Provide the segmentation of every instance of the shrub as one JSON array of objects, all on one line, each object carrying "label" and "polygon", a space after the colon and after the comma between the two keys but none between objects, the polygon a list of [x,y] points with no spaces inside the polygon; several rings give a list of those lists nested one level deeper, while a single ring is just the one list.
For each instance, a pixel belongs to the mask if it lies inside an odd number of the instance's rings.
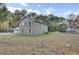
[{"label": "shrub", "polygon": [[46,34],[48,34],[48,32],[43,33]]},{"label": "shrub", "polygon": [[5,32],[9,31],[9,25],[7,21],[6,21],[2,23],[0,23],[0,32]]},{"label": "shrub", "polygon": [[66,32],[66,25],[64,24],[60,24],[59,27],[59,32]]}]

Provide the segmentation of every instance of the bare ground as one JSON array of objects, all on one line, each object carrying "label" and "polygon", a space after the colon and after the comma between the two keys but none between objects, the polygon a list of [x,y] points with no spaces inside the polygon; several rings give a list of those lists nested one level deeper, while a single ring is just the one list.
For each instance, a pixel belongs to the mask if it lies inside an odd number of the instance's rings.
[{"label": "bare ground", "polygon": [[0,35],[0,54],[3,55],[78,55],[79,53],[79,34],[75,34],[65,33],[51,33],[47,34],[34,36],[28,36],[14,35]]}]

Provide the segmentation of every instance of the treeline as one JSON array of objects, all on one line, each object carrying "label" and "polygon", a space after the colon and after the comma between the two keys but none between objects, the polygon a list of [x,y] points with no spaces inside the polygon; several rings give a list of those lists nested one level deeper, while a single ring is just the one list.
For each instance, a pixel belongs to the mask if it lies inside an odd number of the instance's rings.
[{"label": "treeline", "polygon": [[[8,32],[10,28],[14,27],[17,22],[24,16],[28,13],[27,10],[23,10],[19,11],[20,10],[16,10],[13,12],[9,11],[4,3],[0,3],[0,32]],[[66,26],[63,22],[65,19],[66,18],[62,17],[55,16],[52,14],[48,15],[44,15],[40,14],[42,15],[37,15],[36,13],[32,12],[28,14],[31,16],[36,16],[35,19],[41,21],[46,24],[48,25],[49,29],[50,32],[57,31],[65,32]]]}]

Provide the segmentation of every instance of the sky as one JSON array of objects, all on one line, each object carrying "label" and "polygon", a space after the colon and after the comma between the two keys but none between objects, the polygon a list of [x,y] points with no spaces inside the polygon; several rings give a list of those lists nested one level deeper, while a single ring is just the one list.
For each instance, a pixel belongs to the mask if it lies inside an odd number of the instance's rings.
[{"label": "sky", "polygon": [[62,17],[66,17],[71,13],[75,13],[73,14],[78,15],[79,13],[79,3],[6,3],[6,5],[8,9],[9,10],[13,12],[15,11],[13,10],[19,9],[17,10],[22,10],[23,9],[27,10],[28,13],[33,12],[35,12],[40,15],[40,14],[47,15],[52,14],[56,16]]}]

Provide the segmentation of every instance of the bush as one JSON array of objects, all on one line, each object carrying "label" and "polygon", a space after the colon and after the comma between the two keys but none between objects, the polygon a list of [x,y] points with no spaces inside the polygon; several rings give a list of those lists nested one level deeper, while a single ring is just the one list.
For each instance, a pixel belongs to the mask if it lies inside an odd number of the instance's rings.
[{"label": "bush", "polygon": [[48,28],[48,31],[51,32],[55,32],[56,30],[56,26],[52,25],[51,24]]},{"label": "bush", "polygon": [[64,24],[60,24],[59,27],[59,32],[66,32],[66,25]]},{"label": "bush", "polygon": [[50,25],[48,28],[48,31],[51,32],[59,31],[60,32],[66,32],[66,25],[64,24],[59,24],[61,25],[55,24],[54,25]]},{"label": "bush", "polygon": [[2,23],[0,23],[0,32],[5,32],[9,31],[9,25],[7,21],[6,21]]},{"label": "bush", "polygon": [[48,32],[43,33],[46,34],[48,34]]}]

